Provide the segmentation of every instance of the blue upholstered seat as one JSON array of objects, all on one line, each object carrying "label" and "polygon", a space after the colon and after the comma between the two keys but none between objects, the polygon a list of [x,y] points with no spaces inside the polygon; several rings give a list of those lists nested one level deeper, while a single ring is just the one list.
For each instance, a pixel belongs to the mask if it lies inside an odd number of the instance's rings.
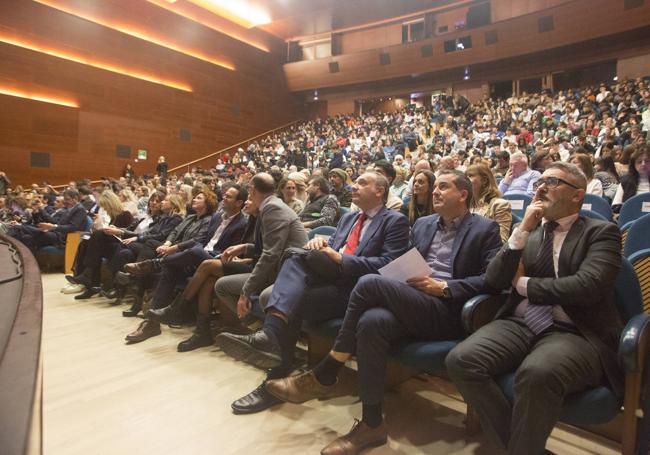
[{"label": "blue upholstered seat", "polygon": [[607,200],[602,197],[592,194],[587,193],[585,196],[582,209],[586,210],[590,210],[598,213],[608,220],[611,221],[613,217],[612,210],[610,204]]}]

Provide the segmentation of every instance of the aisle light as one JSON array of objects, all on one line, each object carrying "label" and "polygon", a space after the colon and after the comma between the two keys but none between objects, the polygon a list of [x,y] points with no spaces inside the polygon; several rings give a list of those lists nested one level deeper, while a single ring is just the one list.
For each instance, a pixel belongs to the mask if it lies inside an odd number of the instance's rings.
[{"label": "aisle light", "polygon": [[14,89],[15,88],[6,88],[0,86],[0,94],[15,97],[52,104],[60,105],[65,107],[78,108],[79,106],[75,101],[65,100],[60,98],[47,95],[42,95]]},{"label": "aisle light", "polygon": [[184,9],[177,8],[175,4],[176,0],[172,2],[168,0],[147,0],[147,1],[168,11],[204,26],[225,35],[263,51],[269,53],[270,51],[269,47],[264,44],[247,38],[241,35],[214,24],[204,19],[201,15],[190,12]]},{"label": "aisle light", "polygon": [[66,60],[119,74],[180,90],[188,92],[192,92],[192,88],[188,85],[182,82],[171,81],[152,74],[145,74],[136,69],[128,68],[113,64],[97,61],[91,58],[80,55],[67,51],[63,51],[32,42],[21,39],[12,38],[0,33],[0,42],[12,45]]},{"label": "aisle light", "polygon": [[165,41],[146,32],[137,30],[129,26],[119,24],[116,22],[98,18],[72,8],[59,5],[51,0],[33,0],[52,8],[97,24],[148,42],[192,57],[224,68],[233,71],[235,70],[234,65],[221,59],[215,58],[198,51],[182,47],[168,41]]}]

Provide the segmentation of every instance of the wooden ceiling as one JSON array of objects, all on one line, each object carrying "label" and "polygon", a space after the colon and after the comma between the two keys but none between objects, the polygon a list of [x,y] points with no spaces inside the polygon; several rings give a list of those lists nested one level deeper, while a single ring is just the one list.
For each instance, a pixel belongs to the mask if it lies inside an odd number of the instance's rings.
[{"label": "wooden ceiling", "polygon": [[459,0],[250,0],[250,3],[267,10],[273,22],[257,27],[287,41],[292,38],[330,32],[339,29],[359,26],[368,23],[387,19],[459,2]]}]

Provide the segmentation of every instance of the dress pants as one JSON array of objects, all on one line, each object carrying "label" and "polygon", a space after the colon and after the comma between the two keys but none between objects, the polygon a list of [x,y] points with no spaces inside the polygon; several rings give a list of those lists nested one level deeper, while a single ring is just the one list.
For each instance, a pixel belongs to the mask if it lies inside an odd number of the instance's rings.
[{"label": "dress pants", "polygon": [[160,278],[153,294],[152,304],[152,308],[159,309],[168,306],[171,302],[174,296],[175,287],[179,284],[184,283],[186,279],[192,276],[201,263],[205,260],[214,258],[201,245],[197,245],[187,250],[178,252],[165,257],[161,261],[162,270]]},{"label": "dress pants", "polygon": [[45,232],[32,225],[21,225],[19,226],[11,227],[8,234],[20,241],[27,246],[30,250],[34,252],[43,247],[48,246],[53,246],[62,248],[66,245],[61,240],[58,234],[52,231]]},{"label": "dress pants", "polygon": [[387,357],[389,349],[398,340],[405,338],[423,340],[452,340],[460,338],[463,334],[460,318],[461,308],[459,304],[448,302],[427,294],[401,282],[373,274],[361,277],[351,293],[343,323],[333,347],[334,351],[352,354],[356,353],[358,366],[360,399],[365,404],[372,405],[382,403],[384,393]]},{"label": "dress pants", "polygon": [[[520,320],[504,319],[491,322],[480,329],[452,350],[446,359],[447,371],[467,403],[477,411],[484,430],[493,443],[513,455],[543,453],[546,441],[559,417],[565,395],[599,385],[603,374],[598,353],[586,339],[578,334],[551,329],[537,336]],[[512,406],[493,378],[515,371],[514,402]]]}]

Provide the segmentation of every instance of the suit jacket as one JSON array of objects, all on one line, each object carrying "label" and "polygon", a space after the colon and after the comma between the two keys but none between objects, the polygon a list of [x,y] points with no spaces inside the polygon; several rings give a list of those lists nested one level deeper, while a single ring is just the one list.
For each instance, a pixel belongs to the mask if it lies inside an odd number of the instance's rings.
[{"label": "suit jacket", "polygon": [[[350,278],[357,278],[368,273],[377,273],[379,269],[394,259],[405,253],[408,247],[409,228],[407,219],[400,213],[383,206],[372,220],[353,255],[343,254],[341,269],[343,276]],[[361,212],[351,212],[346,214],[340,219],[336,231],[329,239],[329,246],[338,251],[345,245],[347,239]]]},{"label": "suit jacket", "polygon": [[54,231],[62,242],[65,243],[67,233],[77,231],[85,231],[87,224],[87,218],[88,214],[85,208],[79,203],[66,211],[64,215],[58,220],[58,223],[50,216],[44,212],[42,217],[48,221],[48,222],[58,224]]},{"label": "suit jacket", "polygon": [[[616,357],[622,325],[615,305],[614,284],[621,266],[621,236],[616,224],[589,218],[579,217],[568,232],[561,249],[558,265],[557,278],[530,278],[527,287],[528,301],[540,305],[560,305],[573,322],[579,331],[594,347],[599,354],[606,375],[615,393],[622,394],[622,377]],[[488,267],[486,278],[489,284],[498,289],[509,289],[521,257],[526,270],[532,270],[536,255],[542,242],[543,229],[540,225],[530,233],[526,246],[523,250],[511,250],[506,243]],[[510,316],[523,297],[513,290],[506,304],[497,313],[496,318]]]},{"label": "suit jacket", "polygon": [[179,251],[183,251],[194,246],[197,243],[203,244],[207,243],[206,238],[209,224],[211,220],[211,216],[206,214],[199,218],[196,214],[185,216],[185,219],[176,226],[167,237],[166,241],[168,241],[173,245],[178,245]]},{"label": "suit jacket", "polygon": [[265,288],[274,282],[279,271],[281,258],[287,248],[296,248],[304,246],[308,240],[307,234],[299,219],[297,214],[280,199],[272,195],[260,212],[255,227],[255,243],[246,244],[245,255],[251,257],[259,257],[253,270],[243,286],[241,294],[248,297],[252,294],[259,293]]},{"label": "suit jacket", "polygon": [[[230,222],[221,234],[220,238],[214,246],[213,251],[215,253],[220,253],[230,246],[239,244],[241,240],[247,225],[247,221],[243,214],[240,211]],[[221,224],[223,217],[223,212],[220,211],[213,216],[208,228],[208,230],[204,244],[205,247],[210,241]]]},{"label": "suit jacket", "polygon": [[[485,275],[488,265],[500,249],[502,244],[499,232],[499,225],[494,221],[478,215],[469,213],[463,220],[454,239],[452,247],[452,279],[447,281],[454,303],[464,304],[469,298],[481,293],[493,293],[497,291],[485,283]],[[412,229],[411,238],[412,246],[416,248],[425,259],[438,228],[439,214],[434,214],[417,219]]]}]

